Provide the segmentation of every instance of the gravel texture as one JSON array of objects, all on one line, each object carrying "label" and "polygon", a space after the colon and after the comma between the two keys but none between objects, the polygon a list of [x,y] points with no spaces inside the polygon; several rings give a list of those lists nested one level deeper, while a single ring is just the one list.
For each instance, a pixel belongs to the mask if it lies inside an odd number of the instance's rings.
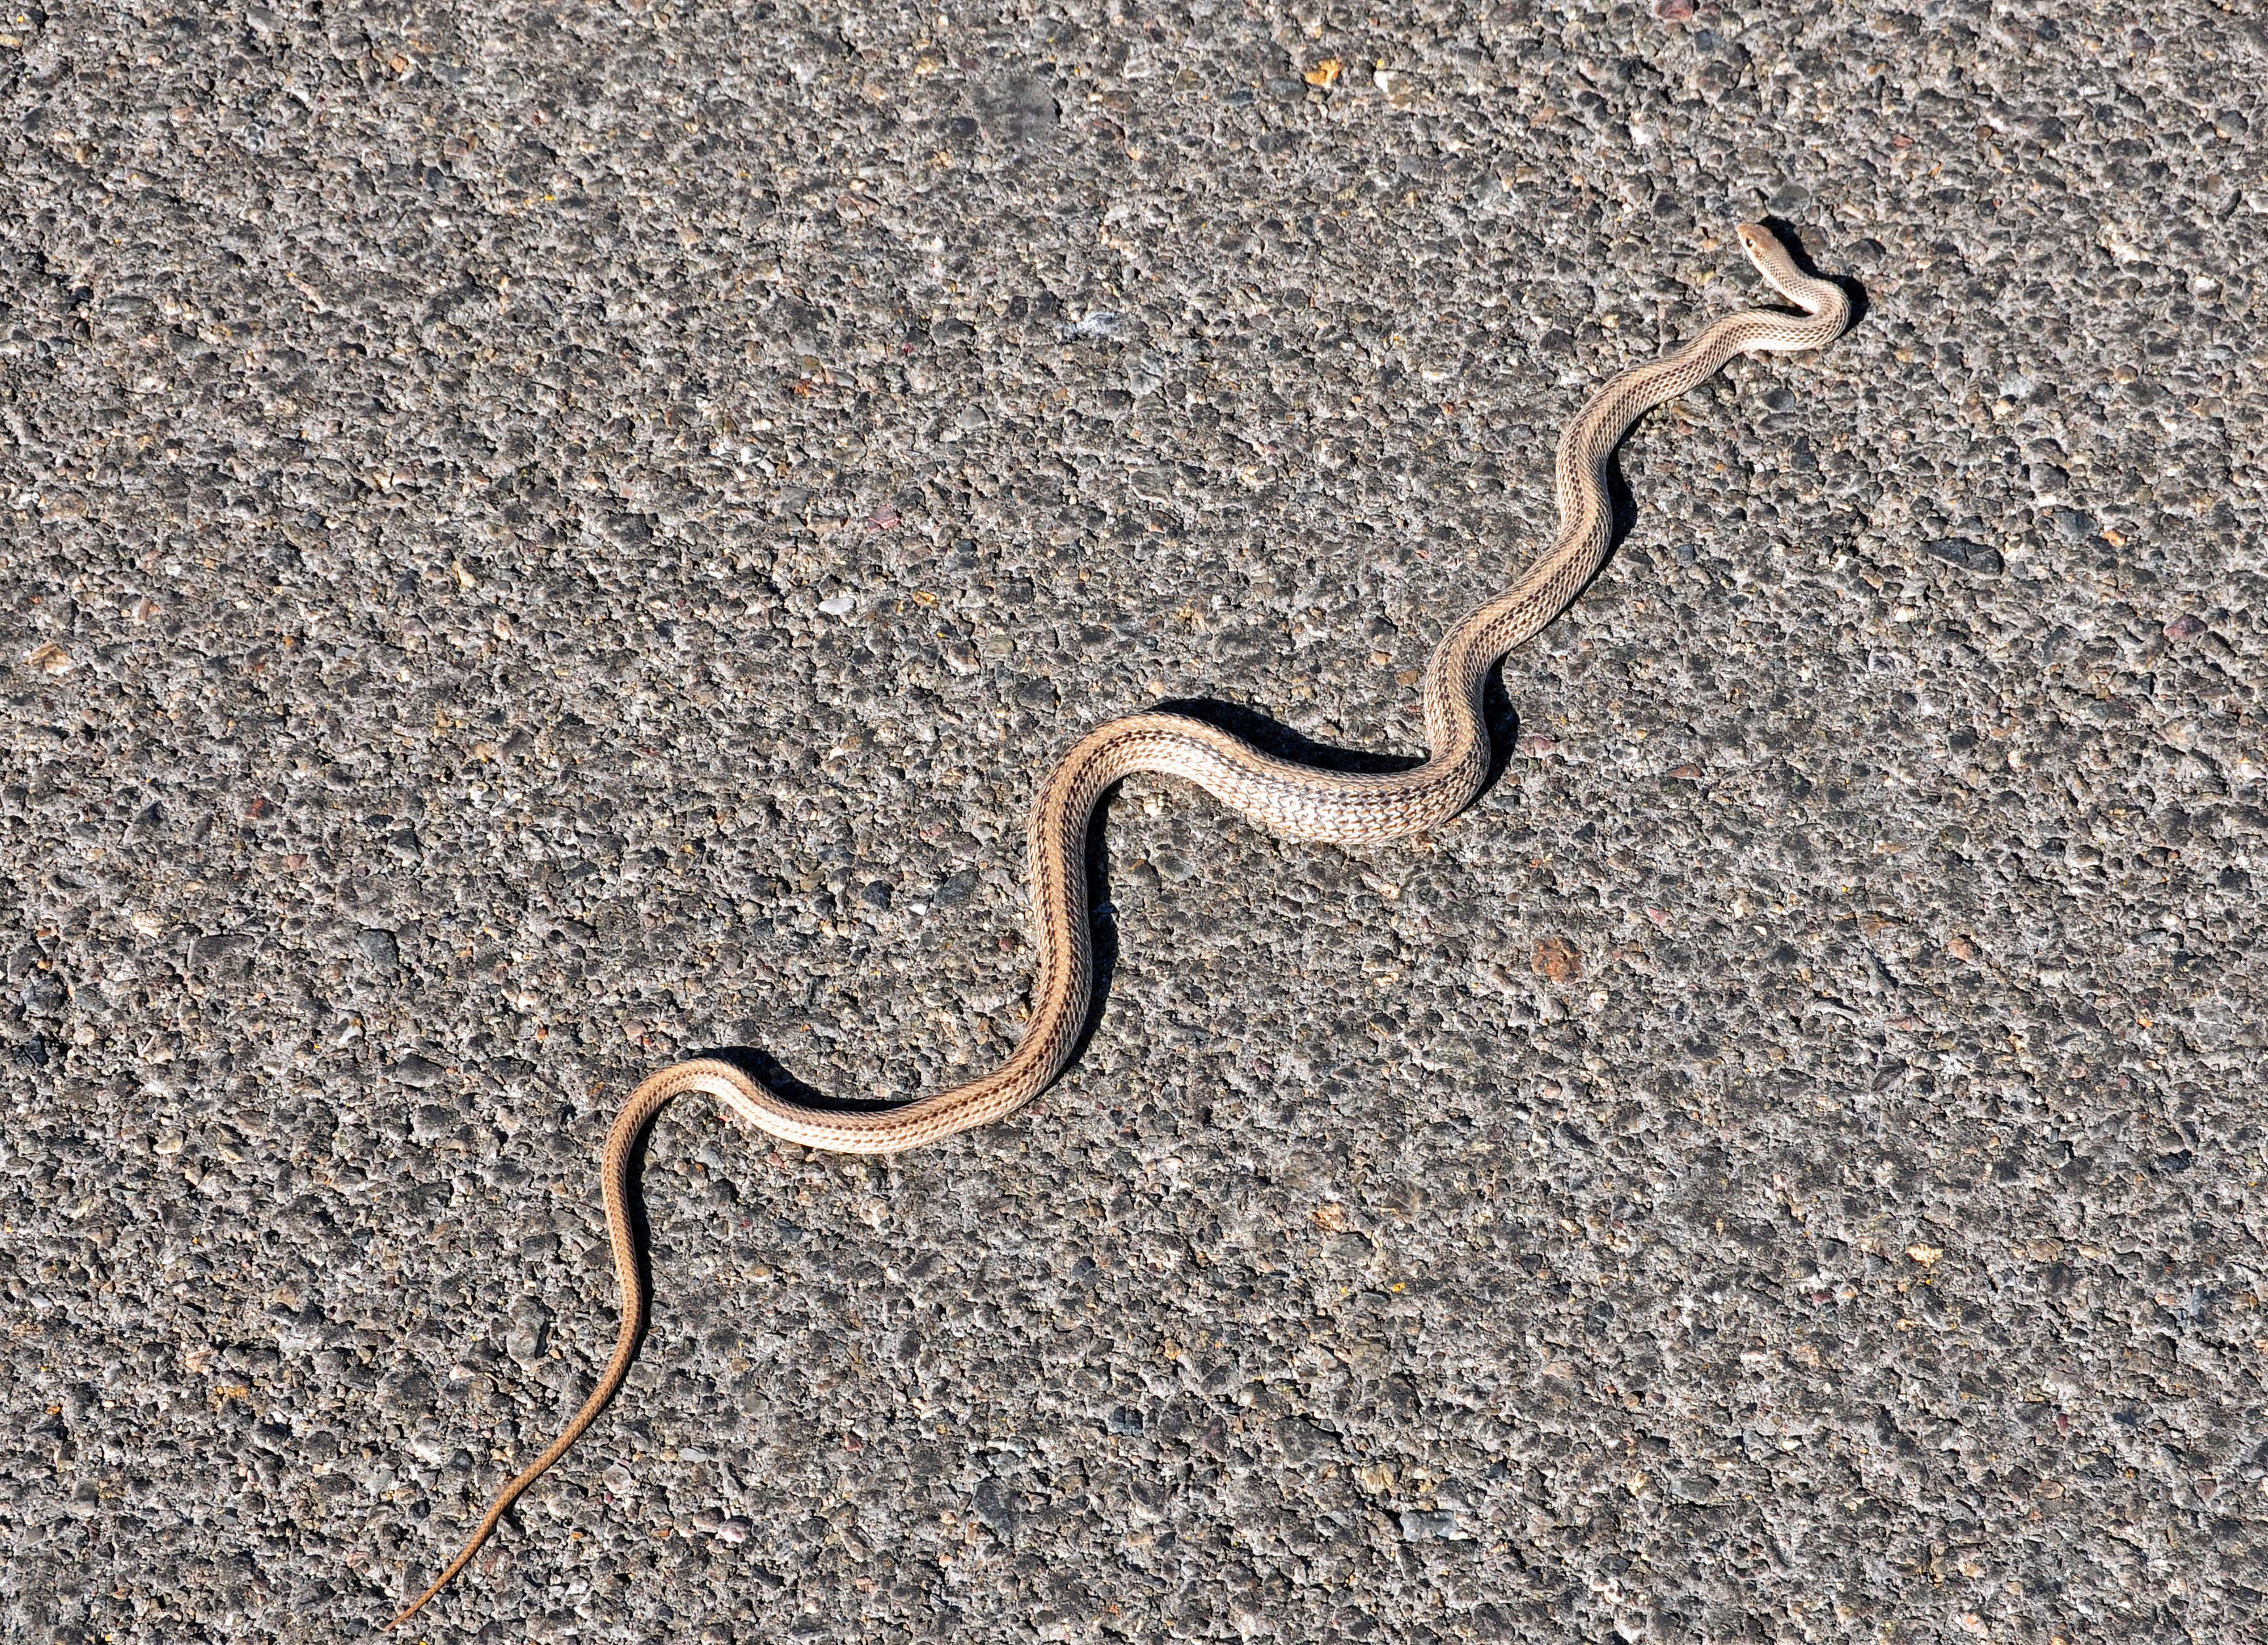
[{"label": "gravel texture", "polygon": [[1626,446],[1629,535],[1579,606],[1506,669],[1502,778],[1469,815],[1417,846],[1359,852],[1276,843],[1169,784],[1130,781],[1108,813],[1107,1007],[1076,1072],[1025,1114],[897,1162],[806,1158],[688,1106],[662,1119],[644,1177],[660,1302],[627,1394],[411,1638],[480,1640],[2236,1640],[2258,1626],[2268,1523],[2262,1213],[2263,489],[2268,39],[2244,6],[1845,5],[1360,10],[1217,1],[1077,15],[629,4],[110,8],[15,0],[0,20],[0,881],[4,896],[0,1634],[37,1642],[354,1640],[438,1568],[496,1485],[587,1388],[615,1324],[592,1159],[637,1078],[696,1047],[737,1044],[835,1095],[910,1095],[998,1058],[1017,1028],[1021,810],[1056,754],[1109,715],[1194,697],[1289,747],[1411,751],[1416,675],[1434,638],[1549,533],[1554,433],[1594,385],[1756,294],[1728,226],[1770,212],[1866,309],[1825,357],[1739,364]]}]

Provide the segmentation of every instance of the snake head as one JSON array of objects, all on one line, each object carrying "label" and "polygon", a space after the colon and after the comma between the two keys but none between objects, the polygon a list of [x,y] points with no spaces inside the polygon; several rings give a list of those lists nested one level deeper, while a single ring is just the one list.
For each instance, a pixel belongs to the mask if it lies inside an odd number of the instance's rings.
[{"label": "snake head", "polygon": [[1767,345],[1773,349],[1820,346],[1840,334],[1848,320],[1849,303],[1842,289],[1832,282],[1803,273],[1779,237],[1760,223],[1738,224],[1736,232],[1749,260],[1767,284],[1819,323],[1818,334],[1807,342],[1783,341]]}]

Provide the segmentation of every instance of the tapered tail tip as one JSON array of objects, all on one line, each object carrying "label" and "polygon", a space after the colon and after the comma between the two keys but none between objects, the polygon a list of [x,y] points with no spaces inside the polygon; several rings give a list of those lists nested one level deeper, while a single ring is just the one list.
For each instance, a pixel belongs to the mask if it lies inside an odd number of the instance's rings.
[{"label": "tapered tail tip", "polygon": [[421,1610],[433,1596],[436,1590],[430,1590],[383,1625],[380,1632],[392,1632]]}]

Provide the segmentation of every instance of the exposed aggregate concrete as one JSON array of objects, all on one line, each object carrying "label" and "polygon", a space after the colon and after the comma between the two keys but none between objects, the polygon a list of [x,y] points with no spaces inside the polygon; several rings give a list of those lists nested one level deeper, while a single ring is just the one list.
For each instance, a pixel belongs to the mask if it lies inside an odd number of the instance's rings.
[{"label": "exposed aggregate concrete", "polygon": [[694,1048],[741,1044],[833,1095],[910,1095],[1003,1054],[1027,974],[1017,904],[1022,806],[1059,750],[1107,717],[1169,699],[1267,718],[1281,747],[1412,751],[1415,678],[1435,637],[1547,536],[1555,432],[1599,381],[1756,294],[1727,229],[1769,212],[1865,298],[1859,324],[1823,357],[1739,364],[1628,443],[1629,534],[1599,582],[1505,670],[1503,778],[1469,815],[1421,845],[1359,852],[1277,843],[1169,784],[1130,781],[1106,818],[1108,1007],[1071,1077],[1010,1122],[888,1163],[804,1157],[688,1108],[664,1116],[644,1176],[659,1303],[626,1395],[411,1638],[482,1640],[2228,1640],[2258,1626],[2268,1507],[2260,1125],[2264,444],[2268,38],[2245,6],[1539,4],[838,11],[773,4],[17,5],[0,28],[0,874],[8,1125],[0,1135],[0,1617],[31,1641],[357,1639],[417,1588],[590,1383],[615,1318],[592,1157],[637,1078]]}]

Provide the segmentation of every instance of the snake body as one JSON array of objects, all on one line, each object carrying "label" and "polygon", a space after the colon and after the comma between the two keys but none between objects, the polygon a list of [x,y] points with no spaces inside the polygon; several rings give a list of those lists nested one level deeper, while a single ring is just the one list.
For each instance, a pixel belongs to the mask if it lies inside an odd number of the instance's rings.
[{"label": "snake body", "polygon": [[1290,838],[1358,845],[1403,838],[1447,821],[1471,802],[1485,779],[1490,752],[1482,705],[1486,676],[1497,661],[1556,617],[1594,574],[1611,544],[1611,512],[1603,476],[1612,450],[1639,416],[1701,384],[1737,355],[1814,350],[1838,337],[1848,320],[1847,299],[1836,284],[1802,274],[1779,240],[1761,225],[1739,225],[1740,242],[1764,280],[1803,313],[1752,309],[1719,319],[1680,350],[1611,379],[1567,426],[1557,449],[1553,476],[1561,527],[1549,549],[1507,592],[1466,615],[1440,642],[1423,676],[1422,703],[1431,756],[1421,766],[1389,774],[1335,773],[1279,759],[1217,727],[1182,715],[1145,712],[1108,722],[1084,737],[1058,762],[1034,801],[1027,837],[1033,930],[1039,953],[1027,1032],[999,1066],[959,1087],[884,1111],[834,1111],[784,1100],[726,1062],[688,1060],[656,1073],[634,1089],[613,1125],[602,1154],[600,1184],[622,1301],[617,1344],[593,1391],[556,1439],[500,1491],[459,1553],[394,1624],[417,1612],[473,1559],[514,1501],[571,1446],[622,1386],[633,1357],[647,1302],[628,1212],[631,1162],[638,1136],[658,1110],[678,1095],[701,1092],[781,1140],[840,1154],[895,1154],[997,1120],[1031,1099],[1063,1072],[1089,1012],[1094,981],[1085,845],[1095,803],[1114,783],[1136,771],[1185,778],[1256,825]]}]

